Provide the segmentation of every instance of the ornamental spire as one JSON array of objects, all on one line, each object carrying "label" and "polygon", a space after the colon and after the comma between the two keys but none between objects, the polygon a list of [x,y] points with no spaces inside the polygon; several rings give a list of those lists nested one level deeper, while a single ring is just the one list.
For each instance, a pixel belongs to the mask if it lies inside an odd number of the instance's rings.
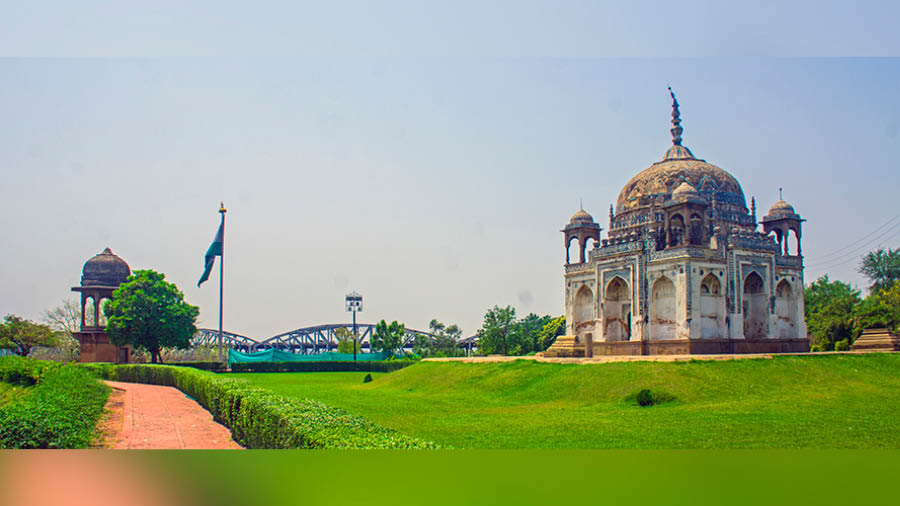
[{"label": "ornamental spire", "polygon": [[672,120],[673,128],[670,130],[673,137],[673,145],[680,146],[682,142],[682,138],[681,136],[683,129],[680,125],[681,121],[680,118],[679,105],[675,96],[670,86],[669,85],[668,89],[673,101],[672,110]]}]

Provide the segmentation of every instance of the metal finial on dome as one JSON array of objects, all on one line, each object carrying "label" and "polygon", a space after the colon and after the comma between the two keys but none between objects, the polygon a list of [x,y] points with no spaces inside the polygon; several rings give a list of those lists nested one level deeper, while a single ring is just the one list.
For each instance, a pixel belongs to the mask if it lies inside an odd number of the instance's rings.
[{"label": "metal finial on dome", "polygon": [[780,187],[779,190],[779,200],[783,200],[783,188]]},{"label": "metal finial on dome", "polygon": [[668,89],[673,101],[672,110],[672,120],[673,128],[670,130],[673,137],[673,145],[680,146],[682,142],[682,138],[681,136],[683,129],[680,125],[681,121],[680,118],[679,105],[673,91],[669,85]]}]

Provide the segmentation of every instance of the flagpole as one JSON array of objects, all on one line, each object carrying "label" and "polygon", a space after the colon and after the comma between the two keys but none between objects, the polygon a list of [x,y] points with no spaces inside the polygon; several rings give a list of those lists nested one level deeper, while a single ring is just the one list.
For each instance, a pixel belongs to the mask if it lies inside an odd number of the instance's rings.
[{"label": "flagpole", "polygon": [[220,205],[219,213],[221,214],[222,244],[222,249],[220,257],[220,286],[219,309],[218,345],[218,350],[219,362],[223,361],[223,312],[224,260],[225,225],[225,213],[227,212],[222,201]]}]

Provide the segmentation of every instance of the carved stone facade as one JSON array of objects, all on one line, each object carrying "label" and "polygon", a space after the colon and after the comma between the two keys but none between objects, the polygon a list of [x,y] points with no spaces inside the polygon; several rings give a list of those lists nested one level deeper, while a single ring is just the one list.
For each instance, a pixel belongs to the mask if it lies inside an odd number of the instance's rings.
[{"label": "carved stone facade", "polygon": [[[722,169],[697,158],[682,144],[678,104],[673,95],[673,145],[661,160],[634,177],[621,191],[614,213],[611,208],[608,237],[598,242],[600,229],[587,212],[578,211],[564,230],[567,252],[565,275],[567,333],[545,353],[549,356],[573,356],[710,353],[797,352],[809,350],[804,314],[803,258],[800,247],[802,220],[790,205],[780,199],[763,219],[763,232],[758,231],[754,199],[752,211],[747,209],[743,191],[735,178]],[[594,239],[593,247],[574,264],[568,254],[569,243],[577,239],[582,252],[588,239]],[[796,254],[790,255],[787,236],[794,231]]]}]

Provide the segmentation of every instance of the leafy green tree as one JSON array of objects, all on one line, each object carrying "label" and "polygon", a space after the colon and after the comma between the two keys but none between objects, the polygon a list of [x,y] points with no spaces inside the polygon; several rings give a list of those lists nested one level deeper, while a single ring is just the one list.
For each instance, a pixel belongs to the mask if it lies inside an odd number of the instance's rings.
[{"label": "leafy green tree", "polygon": [[39,346],[53,347],[57,345],[59,337],[57,333],[47,325],[39,324],[15,315],[7,315],[0,327],[0,349],[7,349],[12,351],[16,354],[24,357],[28,355],[34,347]]},{"label": "leafy green tree", "polygon": [[387,353],[393,353],[402,349],[405,332],[405,325],[396,321],[387,324],[385,320],[382,320],[376,324],[375,329],[371,337],[370,342],[373,351],[379,351]]},{"label": "leafy green tree", "polygon": [[533,313],[530,313],[518,321],[514,334],[515,348],[512,354],[517,355],[540,351],[539,346],[540,334],[543,328],[548,322],[552,320],[552,316],[539,316]]},{"label": "leafy green tree", "polygon": [[805,302],[805,315],[808,332],[813,342],[813,349],[821,351],[832,350],[836,341],[852,338],[854,333],[854,317],[857,305],[861,302],[859,290],[852,288],[849,284],[838,281],[831,281],[826,274],[805,288],[804,294]]},{"label": "leafy green tree", "polygon": [[354,353],[354,344],[356,349],[356,353],[361,353],[361,344],[355,341],[352,331],[344,327],[336,328],[334,332],[338,341],[338,346],[337,351],[340,353],[346,353],[350,354]]},{"label": "leafy green tree", "polygon": [[550,319],[542,328],[538,336],[538,342],[536,351],[544,351],[548,349],[556,339],[559,336],[564,334],[566,326],[565,315],[559,317]]},{"label": "leafy green tree", "polygon": [[478,348],[479,353],[484,354],[492,354],[501,353],[505,355],[509,354],[511,347],[510,339],[516,330],[516,318],[515,309],[509,305],[503,308],[495,306],[485,314],[482,327],[478,332],[479,337]]},{"label": "leafy green tree", "polygon": [[876,293],[880,291],[891,287],[896,281],[900,280],[900,248],[884,250],[883,248],[876,251],[870,252],[862,259],[857,271],[867,277],[873,283],[870,287],[870,293]]},{"label": "leafy green tree", "polygon": [[188,304],[184,301],[183,294],[173,283],[166,282],[163,274],[150,270],[137,270],[113,292],[112,299],[106,307],[108,321],[106,330],[111,342],[118,346],[128,345],[150,352],[152,363],[157,363],[161,357],[161,348],[169,348],[186,349],[190,347],[190,340],[196,332],[195,323],[199,313],[198,307]]},{"label": "leafy green tree", "polygon": [[892,331],[897,331],[900,326],[900,280],[893,283],[889,288],[884,288],[879,291],[874,292],[855,308],[854,322],[855,326],[855,333],[854,338],[859,336],[864,329],[879,328],[887,328]]},{"label": "leafy green tree", "polygon": [[433,318],[429,324],[429,331],[433,337],[418,335],[414,338],[413,345],[413,352],[418,355],[423,356],[439,356],[450,357],[459,355],[463,352],[457,348],[457,342],[463,332],[455,324],[447,325]]}]

